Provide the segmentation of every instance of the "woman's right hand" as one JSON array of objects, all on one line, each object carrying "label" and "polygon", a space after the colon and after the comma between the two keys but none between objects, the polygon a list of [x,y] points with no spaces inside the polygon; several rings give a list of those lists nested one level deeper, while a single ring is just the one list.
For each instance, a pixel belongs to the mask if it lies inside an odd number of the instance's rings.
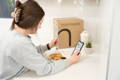
[{"label": "woman's right hand", "polygon": [[74,52],[70,59],[70,63],[73,64],[77,63],[80,59],[80,54],[78,55],[79,52],[75,52],[75,54]]}]

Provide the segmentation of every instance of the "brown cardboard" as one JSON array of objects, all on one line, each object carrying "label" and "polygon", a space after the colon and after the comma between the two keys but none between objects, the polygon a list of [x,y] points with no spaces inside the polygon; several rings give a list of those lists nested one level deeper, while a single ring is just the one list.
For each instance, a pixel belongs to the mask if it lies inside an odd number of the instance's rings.
[{"label": "brown cardboard", "polygon": [[[76,43],[80,40],[80,34],[83,30],[84,23],[82,19],[76,18],[57,18],[53,20],[54,24],[54,37],[56,37],[56,34],[57,36],[59,32],[60,32],[60,34],[59,34],[58,38],[59,37],[59,41],[58,48],[68,48],[75,47]],[[70,41],[68,33],[69,30],[71,34],[71,47],[69,42]],[[59,31],[61,31],[62,30],[64,29],[65,30],[61,32]]]}]

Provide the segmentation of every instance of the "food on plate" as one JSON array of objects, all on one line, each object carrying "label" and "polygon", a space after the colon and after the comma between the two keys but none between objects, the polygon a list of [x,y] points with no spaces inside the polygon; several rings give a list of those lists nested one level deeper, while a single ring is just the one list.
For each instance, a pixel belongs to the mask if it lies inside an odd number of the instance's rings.
[{"label": "food on plate", "polygon": [[62,53],[58,52],[56,53],[50,54],[49,57],[51,60],[56,60],[65,59],[67,58],[63,56]]}]

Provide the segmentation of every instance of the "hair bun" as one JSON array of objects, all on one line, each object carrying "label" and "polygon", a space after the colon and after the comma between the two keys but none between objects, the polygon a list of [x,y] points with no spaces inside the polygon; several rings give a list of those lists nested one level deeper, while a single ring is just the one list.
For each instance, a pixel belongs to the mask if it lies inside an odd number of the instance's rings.
[{"label": "hair bun", "polygon": [[21,8],[22,4],[19,0],[17,0],[16,3],[16,8]]},{"label": "hair bun", "polygon": [[33,0],[27,0],[30,1],[35,1]]}]

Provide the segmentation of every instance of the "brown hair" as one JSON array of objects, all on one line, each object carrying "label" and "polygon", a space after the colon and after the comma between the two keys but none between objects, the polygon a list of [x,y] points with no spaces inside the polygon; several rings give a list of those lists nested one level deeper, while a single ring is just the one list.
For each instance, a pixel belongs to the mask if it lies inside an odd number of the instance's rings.
[{"label": "brown hair", "polygon": [[45,14],[43,10],[38,3],[33,0],[29,0],[22,4],[19,0],[17,0],[16,3],[16,13],[18,9],[19,10],[20,8],[19,15],[18,17],[17,15],[18,19],[17,17],[18,21],[15,20],[15,17],[12,23],[11,29],[12,31],[15,27],[15,24],[19,26],[20,28],[27,29],[33,28],[37,27],[39,23],[42,19]]}]

